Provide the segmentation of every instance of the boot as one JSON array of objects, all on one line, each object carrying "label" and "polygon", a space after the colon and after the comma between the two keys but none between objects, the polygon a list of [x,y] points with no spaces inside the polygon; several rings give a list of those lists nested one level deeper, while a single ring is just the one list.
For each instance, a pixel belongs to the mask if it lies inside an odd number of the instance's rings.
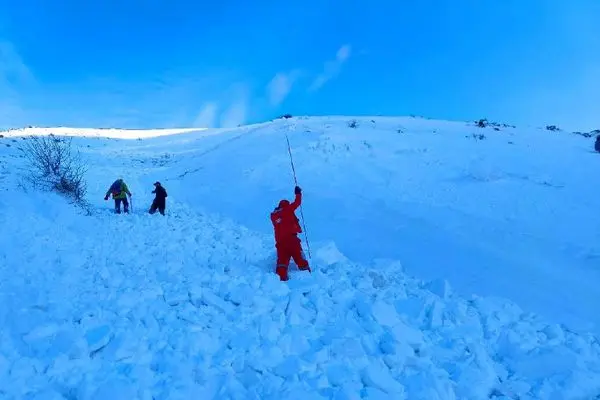
[{"label": "boot", "polygon": [[289,279],[288,276],[288,269],[284,267],[277,267],[276,270],[277,275],[279,275],[281,281],[286,281]]},{"label": "boot", "polygon": [[312,272],[310,267],[307,265],[305,266],[299,266],[298,269],[302,271],[308,271],[310,273]]}]

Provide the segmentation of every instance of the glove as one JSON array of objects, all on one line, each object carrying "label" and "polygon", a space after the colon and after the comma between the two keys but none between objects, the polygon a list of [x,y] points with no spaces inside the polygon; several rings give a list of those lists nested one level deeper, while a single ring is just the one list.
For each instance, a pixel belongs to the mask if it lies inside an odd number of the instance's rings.
[{"label": "glove", "polygon": [[108,200],[109,196],[107,194],[104,198],[104,200]]},{"label": "glove", "polygon": [[301,194],[302,190],[299,186],[296,186],[295,189],[295,194]]}]

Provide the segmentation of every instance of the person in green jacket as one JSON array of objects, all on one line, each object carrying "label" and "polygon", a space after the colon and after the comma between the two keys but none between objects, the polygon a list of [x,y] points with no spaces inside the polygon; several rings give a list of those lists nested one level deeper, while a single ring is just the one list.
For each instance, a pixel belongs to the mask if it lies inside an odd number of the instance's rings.
[{"label": "person in green jacket", "polygon": [[131,197],[132,195],[128,188],[123,179],[119,178],[112,184],[106,193],[104,200],[108,200],[110,193],[115,201],[115,213],[120,214],[122,210],[120,206],[122,202],[124,206],[124,212],[129,214],[129,204],[127,196]]}]

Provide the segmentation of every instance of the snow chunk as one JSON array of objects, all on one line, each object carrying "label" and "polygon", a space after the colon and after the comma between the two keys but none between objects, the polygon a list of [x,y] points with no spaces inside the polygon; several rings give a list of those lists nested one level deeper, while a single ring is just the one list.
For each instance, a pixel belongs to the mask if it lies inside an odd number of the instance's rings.
[{"label": "snow chunk", "polygon": [[370,264],[371,268],[384,272],[387,274],[399,274],[403,272],[403,266],[401,262],[397,260],[393,259],[383,258],[375,258]]},{"label": "snow chunk", "polygon": [[361,392],[363,397],[361,398],[372,400],[386,400],[390,398],[389,394],[377,388],[373,387],[365,387]]},{"label": "snow chunk", "polygon": [[444,300],[447,300],[451,296],[452,292],[450,285],[445,279],[437,279],[429,282],[423,287],[430,291]]},{"label": "snow chunk", "polygon": [[189,299],[189,292],[178,288],[168,288],[164,290],[163,295],[165,302],[170,306],[175,306],[187,302]]},{"label": "snow chunk", "polygon": [[427,308],[429,301],[426,297],[420,296],[411,296],[406,298],[397,300],[394,304],[396,311],[401,315],[407,317],[408,321],[413,322],[421,323],[421,322],[426,314]]},{"label": "snow chunk", "polygon": [[1,382],[8,377],[10,370],[10,363],[8,359],[0,353],[0,382]]},{"label": "snow chunk", "polygon": [[254,300],[255,294],[255,290],[251,286],[247,285],[237,286],[234,290],[231,290],[227,296],[228,300],[235,305],[252,306]]},{"label": "snow chunk", "polygon": [[339,363],[332,362],[331,364],[327,365],[326,369],[326,373],[328,380],[331,384],[335,386],[342,386],[351,374],[351,370],[347,365]]},{"label": "snow chunk", "polygon": [[46,339],[51,336],[55,335],[59,331],[60,327],[58,324],[50,324],[41,326],[35,328],[30,332],[22,338],[26,341],[34,341]]},{"label": "snow chunk", "polygon": [[294,275],[287,283],[290,290],[296,292],[300,292],[303,294],[307,294],[320,289],[320,284],[314,280],[314,275],[304,271]]},{"label": "snow chunk", "polygon": [[436,370],[428,368],[429,369],[419,369],[413,374],[403,377],[402,382],[404,383],[407,396],[407,399],[424,400],[453,400],[457,399],[454,390],[454,383],[449,379],[448,374],[443,371]]},{"label": "snow chunk", "polygon": [[427,315],[428,319],[427,324],[428,329],[434,330],[443,326],[444,321],[444,317],[443,312],[444,312],[445,304],[440,301],[436,300],[430,305]]},{"label": "snow chunk", "polygon": [[103,383],[96,389],[90,399],[97,400],[113,399],[116,400],[129,400],[137,397],[135,386],[121,378],[115,377]]},{"label": "snow chunk", "polygon": [[394,326],[400,322],[396,310],[393,305],[384,302],[380,300],[375,302],[372,307],[372,313],[375,320],[380,324],[386,326]]},{"label": "snow chunk", "polygon": [[216,308],[226,314],[231,314],[235,311],[235,306],[231,303],[227,302],[222,298],[218,296],[211,291],[205,289],[202,293],[202,299],[205,304]]},{"label": "snow chunk", "polygon": [[48,390],[41,391],[34,394],[29,394],[27,398],[27,399],[34,400],[66,400],[67,398],[58,392],[54,390],[50,389],[46,389]]},{"label": "snow chunk", "polygon": [[543,331],[546,335],[550,341],[550,344],[554,345],[558,345],[564,342],[565,338],[565,333],[561,326],[557,324],[552,324],[554,325],[549,325],[545,327]]},{"label": "snow chunk", "polygon": [[101,325],[89,330],[88,330],[85,336],[89,350],[91,354],[95,353],[103,348],[111,341],[113,337],[113,333],[110,326],[106,325]]},{"label": "snow chunk", "polygon": [[451,377],[457,382],[457,394],[459,398],[484,398],[489,395],[499,382],[497,374],[494,367],[494,362],[482,346],[475,344],[469,344],[468,351],[461,359],[454,363],[453,367],[450,371]]},{"label": "snow chunk", "polygon": [[509,362],[515,372],[522,376],[526,376],[532,379],[544,379],[544,377],[559,376],[568,376],[574,371],[578,369],[578,363],[576,353],[564,347],[558,347],[556,348],[535,350],[526,355],[521,356],[513,361]]},{"label": "snow chunk", "polygon": [[284,359],[276,368],[275,366],[274,372],[278,375],[288,380],[300,372],[300,362],[298,358],[294,356],[289,356]]},{"label": "snow chunk", "polygon": [[369,275],[372,279],[372,285],[374,289],[382,289],[388,286],[388,281],[383,275],[383,274],[376,271],[369,271]]},{"label": "snow chunk", "polygon": [[347,263],[348,259],[341,253],[337,247],[334,242],[330,242],[325,245],[319,248],[315,253],[315,258],[319,260],[319,264],[327,266],[338,263]]},{"label": "snow chunk", "polygon": [[371,364],[363,370],[362,377],[364,384],[373,388],[379,389],[395,399],[405,399],[404,386],[394,379],[387,368],[379,364]]},{"label": "snow chunk", "polygon": [[262,276],[261,285],[259,291],[269,294],[271,298],[281,298],[287,296],[289,293],[289,288],[287,285],[280,281],[279,277],[273,273],[271,274],[267,274]]}]

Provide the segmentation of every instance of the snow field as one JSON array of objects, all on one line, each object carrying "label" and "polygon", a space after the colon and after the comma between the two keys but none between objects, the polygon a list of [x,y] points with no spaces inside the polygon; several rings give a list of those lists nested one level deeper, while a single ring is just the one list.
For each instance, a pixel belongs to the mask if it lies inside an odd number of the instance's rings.
[{"label": "snow field", "polygon": [[[457,291],[444,279],[417,280],[389,252],[375,258],[378,240],[392,249],[418,245],[418,241],[391,229],[398,222],[420,239],[441,230],[455,236],[462,230],[482,233],[477,244],[497,251],[518,242],[494,231],[511,228],[485,207],[469,210],[470,193],[454,183],[454,197],[447,199],[421,185],[440,181],[430,173],[455,174],[433,154],[435,139],[428,136],[395,145],[375,135],[367,141],[378,153],[372,153],[372,163],[357,163],[353,138],[366,134],[326,119],[297,126],[290,134],[306,200],[304,210],[310,228],[313,275],[291,269],[291,280],[284,284],[273,274],[274,252],[268,217],[272,204],[291,190],[286,153],[280,154],[281,130],[290,128],[281,122],[218,132],[193,133],[126,142],[101,139],[76,139],[90,165],[91,216],[83,216],[58,196],[19,191],[16,176],[22,162],[14,148],[0,148],[1,180],[8,193],[0,197],[1,244],[0,258],[0,399],[173,399],[590,399],[600,394],[600,347],[594,335],[574,332],[555,319],[539,317],[502,298],[464,295],[464,282]],[[428,247],[423,244],[417,249],[424,257],[435,252],[447,261],[429,267],[449,276],[454,269],[470,273],[476,287],[478,276],[493,282],[495,265],[477,264],[487,259],[476,252],[469,264],[458,264],[447,247]],[[431,155],[407,163],[429,162],[429,169],[412,169],[423,174],[407,192],[400,175],[392,175],[394,158],[380,149],[397,152],[400,145],[413,156],[421,145]],[[132,215],[112,215],[112,202],[101,201],[107,186],[118,176],[123,176],[134,194]],[[167,217],[146,215],[153,180],[162,180],[168,190]],[[529,296],[540,296],[534,285],[555,288],[547,281],[518,281],[528,275],[506,263],[504,272],[517,290],[532,286]],[[523,197],[524,212],[515,221],[527,220],[539,236],[534,203]],[[544,272],[561,280],[572,290],[584,275],[570,279],[558,267]],[[445,127],[445,123],[419,121],[419,127],[405,128],[411,135]],[[357,262],[337,241],[348,243],[367,254]],[[529,243],[556,243],[560,236],[533,237]],[[313,149],[334,144],[336,149],[350,147],[350,153],[328,147],[320,159]],[[339,168],[341,182],[330,181],[330,168]],[[407,120],[383,120],[376,123],[389,128]],[[507,194],[499,213],[511,213],[511,204]],[[522,185],[517,188],[531,194],[540,185]],[[527,254],[527,246],[510,254],[514,259]],[[570,210],[574,213],[586,211],[585,200]],[[564,245],[581,233],[568,230]],[[357,173],[349,177],[340,173],[354,165]],[[564,173],[563,182],[575,185],[571,173]],[[558,298],[573,307],[578,305],[572,298]],[[324,212],[338,212],[327,219],[317,217]],[[394,183],[390,186],[377,180],[386,176]],[[533,169],[519,164],[529,178]],[[470,141],[462,151],[475,152]],[[360,232],[355,242],[350,242],[353,232]],[[512,226],[516,233],[527,224]],[[494,175],[495,165],[484,176]],[[424,218],[436,208],[431,220]]]},{"label": "snow field", "polygon": [[[48,208],[46,218],[27,213],[3,215],[12,230],[13,241],[2,247],[2,333],[0,344],[0,394],[6,398],[154,399],[215,398],[247,399],[290,398],[356,399],[363,398],[436,399],[487,398],[493,394],[510,398],[577,398],[600,390],[600,348],[593,338],[577,336],[556,325],[548,325],[507,302],[478,298],[466,300],[455,296],[446,281],[422,282],[408,278],[397,261],[381,260],[367,266],[354,264],[338,252],[334,244],[317,244],[312,262],[316,271],[312,276],[295,270],[288,284],[282,284],[271,271],[273,259],[270,239],[217,217],[200,215],[180,204],[172,204],[168,218],[146,216],[142,211],[116,217],[105,210],[98,210],[93,217],[76,216],[52,197],[38,202]],[[12,252],[17,243],[34,243]]]},{"label": "snow field", "polygon": [[409,274],[430,280],[446,279],[463,295],[476,294],[509,298],[526,309],[578,330],[600,332],[600,317],[596,310],[600,297],[595,285],[600,279],[598,237],[600,233],[600,214],[596,213],[598,193],[595,174],[600,160],[591,150],[593,141],[567,132],[554,132],[533,128],[477,128],[473,123],[440,121],[409,118],[357,118],[357,128],[348,128],[351,117],[323,117],[282,121],[226,132],[209,140],[191,134],[181,135],[181,143],[170,138],[148,141],[148,149],[168,149],[174,157],[164,173],[166,182],[182,201],[198,209],[225,215],[256,231],[269,232],[271,228],[264,213],[282,197],[290,197],[293,181],[284,133],[289,135],[297,175],[305,197],[304,212],[311,239],[325,241],[334,240],[341,251],[354,261],[366,263],[377,257],[400,259]]}]

